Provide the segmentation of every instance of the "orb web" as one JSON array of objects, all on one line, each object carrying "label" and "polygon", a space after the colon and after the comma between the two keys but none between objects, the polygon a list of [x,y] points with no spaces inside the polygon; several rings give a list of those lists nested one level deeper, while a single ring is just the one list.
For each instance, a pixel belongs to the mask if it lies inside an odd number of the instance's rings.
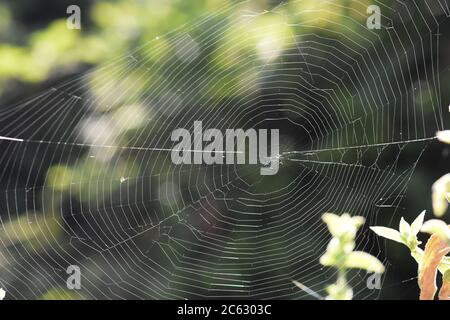
[{"label": "orb web", "polygon": [[[349,213],[366,217],[366,225],[374,225],[381,214],[395,218],[422,152],[444,124],[439,88],[439,38],[449,11],[444,1],[372,1],[380,6],[382,17],[381,29],[367,28],[367,1],[353,1],[349,7],[340,1],[289,1],[269,10],[258,10],[246,2],[234,4],[165,35],[156,35],[154,40],[132,52],[53,87],[14,106],[4,106],[0,111],[1,178],[7,185],[1,192],[0,255],[0,282],[12,298],[39,298],[53,287],[65,287],[68,265],[78,265],[82,273],[81,297],[97,299],[281,298],[308,299],[312,295],[295,287],[291,280],[297,280],[322,297],[326,286],[333,281],[336,272],[318,264],[331,236],[321,218],[323,212]],[[181,127],[192,131],[193,122],[201,120],[204,127],[225,130],[231,128],[275,128],[280,130],[280,170],[275,176],[260,176],[260,165],[173,165],[170,156],[172,131]],[[357,299],[376,298],[380,292],[366,288],[367,273],[355,270],[349,279]],[[357,235],[358,249],[381,255],[372,234],[366,228]]]}]

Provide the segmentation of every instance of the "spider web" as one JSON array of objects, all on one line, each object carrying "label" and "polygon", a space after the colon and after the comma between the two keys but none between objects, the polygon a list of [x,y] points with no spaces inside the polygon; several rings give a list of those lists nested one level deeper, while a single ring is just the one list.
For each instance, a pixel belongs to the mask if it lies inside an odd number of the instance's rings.
[{"label": "spider web", "polygon": [[[444,1],[372,1],[381,7],[382,29],[369,30],[366,25],[367,1],[289,1],[269,11],[256,10],[249,1],[231,5],[214,14],[155,39],[127,55],[86,72],[21,103],[0,109],[1,180],[6,182],[0,196],[0,282],[11,298],[39,298],[52,287],[65,287],[68,265],[79,265],[82,273],[81,297],[100,299],[276,298],[309,299],[312,293],[323,296],[326,285],[333,282],[337,272],[318,263],[331,237],[320,216],[325,212],[349,213],[366,217],[366,225],[374,225],[381,214],[396,218],[411,177],[424,149],[444,127],[439,81],[439,37],[450,10]],[[280,129],[280,170],[276,176],[259,176],[259,165],[173,165],[170,158],[171,132],[179,127],[190,130],[197,119],[203,121],[204,128],[275,128]],[[355,270],[349,279],[357,299],[376,298],[381,291],[366,288],[367,273]],[[380,245],[366,228],[357,235],[358,249],[380,256]],[[296,279],[309,288],[309,292],[299,290],[291,282]]]}]

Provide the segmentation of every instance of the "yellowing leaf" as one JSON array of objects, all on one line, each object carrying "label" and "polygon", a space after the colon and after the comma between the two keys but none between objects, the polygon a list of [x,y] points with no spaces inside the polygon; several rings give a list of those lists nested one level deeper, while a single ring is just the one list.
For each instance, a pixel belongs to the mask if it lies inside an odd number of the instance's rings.
[{"label": "yellowing leaf", "polygon": [[433,300],[437,289],[436,284],[436,277],[439,265],[447,253],[450,252],[450,246],[445,242],[437,234],[433,234],[429,239],[427,243],[424,251],[424,255],[420,266],[419,277],[419,285],[421,290],[420,295],[420,300]]}]

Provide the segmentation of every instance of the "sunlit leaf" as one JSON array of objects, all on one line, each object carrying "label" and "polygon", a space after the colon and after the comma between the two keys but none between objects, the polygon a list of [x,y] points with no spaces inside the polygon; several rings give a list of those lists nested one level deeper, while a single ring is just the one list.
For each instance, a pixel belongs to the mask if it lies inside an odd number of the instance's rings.
[{"label": "sunlit leaf", "polygon": [[420,231],[422,227],[423,224],[426,211],[422,211],[422,212],[414,221],[411,225],[411,232],[413,235],[417,235]]},{"label": "sunlit leaf", "polygon": [[356,251],[349,254],[347,258],[345,263],[345,267],[350,268],[354,268],[366,270],[370,272],[383,273],[385,268],[381,262],[375,257],[367,253],[359,251]]},{"label": "sunlit leaf", "polygon": [[445,130],[447,131],[441,131],[436,134],[437,139],[440,141],[445,143],[450,144],[450,130]]},{"label": "sunlit leaf", "polygon": [[440,217],[444,215],[447,211],[449,205],[448,196],[447,196],[450,190],[450,174],[446,174],[435,182],[432,187],[432,201],[433,211],[436,217]]},{"label": "sunlit leaf", "polygon": [[422,232],[431,234],[435,234],[441,238],[441,240],[445,241],[450,244],[450,230],[447,225],[446,223],[441,220],[435,219],[428,221],[424,223],[421,229]]},{"label": "sunlit leaf", "polygon": [[401,243],[403,243],[403,242],[398,231],[390,228],[382,227],[370,227],[370,229],[376,233],[378,235],[385,238]]},{"label": "sunlit leaf", "polygon": [[400,221],[399,229],[401,237],[403,237],[406,239],[408,238],[411,232],[411,226],[405,221],[403,217],[402,217]]},{"label": "sunlit leaf", "polygon": [[322,217],[323,221],[326,223],[331,234],[335,237],[340,237],[344,235],[348,235],[351,239],[355,236],[357,231],[362,224],[364,224],[365,218],[357,216],[352,217],[347,213],[345,213],[340,216],[330,213],[325,213]]}]

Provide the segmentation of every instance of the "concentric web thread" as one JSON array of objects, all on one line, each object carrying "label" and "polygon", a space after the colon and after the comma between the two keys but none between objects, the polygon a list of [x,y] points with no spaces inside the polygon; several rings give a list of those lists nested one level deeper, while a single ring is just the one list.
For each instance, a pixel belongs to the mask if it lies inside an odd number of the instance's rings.
[{"label": "concentric web thread", "polygon": [[[374,225],[381,214],[396,218],[411,177],[425,147],[445,125],[439,89],[439,37],[450,12],[444,1],[372,1],[381,7],[382,29],[369,30],[366,25],[368,1],[314,1],[290,1],[264,11],[252,9],[251,2],[238,3],[166,35],[156,35],[154,40],[128,54],[48,90],[15,106],[4,106],[0,111],[0,179],[8,182],[0,197],[0,284],[13,299],[42,297],[50,288],[65,287],[68,265],[78,265],[82,273],[82,289],[76,293],[87,299],[289,298],[296,299],[315,298],[291,284],[295,279],[322,297],[326,286],[334,281],[335,270],[321,267],[319,261],[330,238],[321,216],[324,212],[348,213],[365,216],[369,225]],[[280,170],[275,176],[260,176],[258,165],[174,165],[170,160],[171,132],[179,127],[191,130],[198,119],[205,128],[267,128],[280,129]],[[376,298],[381,291],[366,288],[367,273],[354,271],[350,279],[356,299]],[[358,249],[381,255],[372,234],[366,228],[357,236]]]}]

